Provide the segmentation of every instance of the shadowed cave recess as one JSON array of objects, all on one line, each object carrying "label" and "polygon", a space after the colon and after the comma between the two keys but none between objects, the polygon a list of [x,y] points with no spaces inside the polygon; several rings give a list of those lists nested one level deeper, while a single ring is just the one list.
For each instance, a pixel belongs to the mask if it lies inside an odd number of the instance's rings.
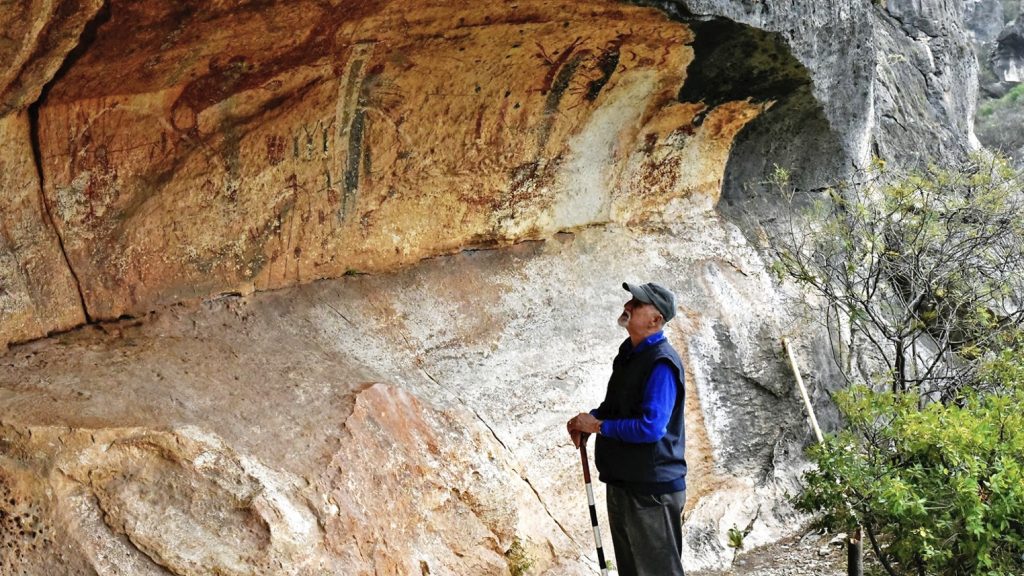
[{"label": "shadowed cave recess", "polygon": [[[729,567],[728,528],[746,529],[749,546],[778,541],[802,523],[783,495],[796,489],[808,430],[777,340],[795,338],[826,426],[830,417],[826,353],[811,333],[800,333],[740,214],[776,165],[792,167],[797,186],[811,190],[847,173],[891,141],[873,135],[870,65],[846,66],[865,55],[876,8],[839,3],[812,16],[829,26],[803,30],[757,1],[714,10],[706,3],[529,0],[481,4],[428,0],[171,2],[22,0],[3,16],[11,31],[0,52],[11,64],[0,78],[0,192],[8,202],[2,214],[0,341],[10,346],[0,367],[0,574],[590,574],[594,561],[576,457],[563,432],[567,416],[598,403],[621,333],[615,325],[625,281],[660,281],[679,295],[679,314],[666,331],[686,362],[688,483],[684,562],[691,571]],[[833,37],[850,33],[848,51]]]}]

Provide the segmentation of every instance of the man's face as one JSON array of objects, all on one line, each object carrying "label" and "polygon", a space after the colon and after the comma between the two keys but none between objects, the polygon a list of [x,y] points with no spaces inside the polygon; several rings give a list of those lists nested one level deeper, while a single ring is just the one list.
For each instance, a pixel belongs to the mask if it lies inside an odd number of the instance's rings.
[{"label": "man's face", "polygon": [[634,298],[624,304],[624,308],[622,313],[618,319],[618,324],[626,329],[631,334],[642,334],[651,328],[654,324],[659,315],[659,313],[653,305],[645,303]]}]

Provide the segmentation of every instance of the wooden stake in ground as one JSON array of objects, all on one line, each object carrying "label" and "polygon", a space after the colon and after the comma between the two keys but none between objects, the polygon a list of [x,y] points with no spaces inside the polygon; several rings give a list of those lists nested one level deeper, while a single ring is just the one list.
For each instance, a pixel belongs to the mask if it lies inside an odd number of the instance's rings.
[{"label": "wooden stake in ground", "polygon": [[[823,443],[823,436],[819,426],[804,383],[791,348],[786,338],[782,338],[782,344],[787,354],[789,362],[799,388],[813,430],[819,443]],[[861,533],[861,528],[858,526],[854,533],[847,537],[848,576],[863,576],[863,571]]]},{"label": "wooden stake in ground", "polygon": [[817,421],[805,386],[794,356],[786,338],[782,338],[782,344],[787,354],[789,362],[799,388],[813,430],[819,443],[823,443],[823,436]]}]

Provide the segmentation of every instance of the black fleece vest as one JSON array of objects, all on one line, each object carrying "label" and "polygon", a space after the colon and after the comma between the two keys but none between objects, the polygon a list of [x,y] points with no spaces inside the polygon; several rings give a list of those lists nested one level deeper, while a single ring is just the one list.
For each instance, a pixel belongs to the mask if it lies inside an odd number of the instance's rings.
[{"label": "black fleece vest", "polygon": [[676,399],[665,436],[651,443],[629,443],[600,435],[596,439],[595,461],[602,481],[608,483],[658,483],[674,481],[685,476],[687,469],[684,453],[685,436],[684,427],[684,371],[681,359],[666,339],[634,354],[628,338],[621,346],[615,359],[605,399],[600,408],[600,419],[638,418],[642,416],[642,401],[648,380],[658,360],[668,361],[675,370],[677,387]]}]

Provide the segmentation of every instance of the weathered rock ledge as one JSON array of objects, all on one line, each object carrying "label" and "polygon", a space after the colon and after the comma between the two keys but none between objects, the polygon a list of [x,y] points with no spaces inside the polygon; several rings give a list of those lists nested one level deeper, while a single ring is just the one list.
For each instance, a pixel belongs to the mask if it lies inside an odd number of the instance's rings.
[{"label": "weathered rock ledge", "polygon": [[[278,288],[358,271],[383,271],[463,247],[547,236],[559,230],[608,221],[641,221],[664,211],[673,199],[717,196],[733,136],[772,101],[742,96],[710,104],[677,100],[692,55],[690,28],[655,10],[605,2],[581,3],[524,2],[460,8],[438,2],[373,2],[352,10],[312,1],[228,9],[186,4],[176,8],[114,1],[91,26],[90,41],[48,89],[34,116],[15,115],[7,120],[9,138],[27,153],[35,145],[45,211],[17,214],[20,222],[34,215],[36,228],[54,227],[67,260],[50,255],[51,274],[67,280],[71,269],[82,297],[67,289],[44,300],[28,289],[39,280],[9,271],[26,286],[9,306],[15,310],[52,309],[60,321],[8,322],[9,341],[69,325],[71,316],[110,320],[196,297]],[[41,185],[27,167],[3,186],[30,194]],[[18,263],[27,260],[20,242],[9,257]],[[22,243],[30,247],[44,243],[41,231]]]}]

